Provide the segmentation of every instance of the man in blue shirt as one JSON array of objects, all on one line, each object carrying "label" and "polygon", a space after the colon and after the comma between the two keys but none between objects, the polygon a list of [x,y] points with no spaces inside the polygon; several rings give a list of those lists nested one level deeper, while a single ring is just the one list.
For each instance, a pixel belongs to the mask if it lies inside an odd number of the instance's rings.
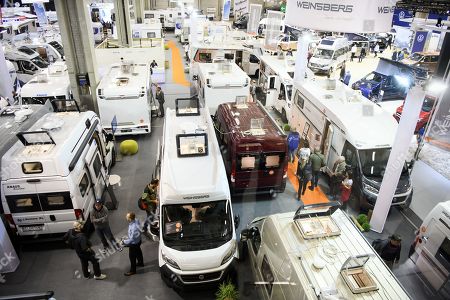
[{"label": "man in blue shirt", "polygon": [[299,133],[294,129],[296,128],[291,128],[290,132],[289,132],[287,140],[288,144],[289,155],[289,159],[291,163],[295,161],[295,154],[300,142],[300,137]]},{"label": "man in blue shirt", "polygon": [[130,276],[136,274],[136,266],[144,266],[143,259],[143,255],[140,247],[141,243],[141,234],[140,225],[139,221],[135,219],[135,213],[129,212],[126,217],[129,223],[128,232],[128,238],[122,241],[123,245],[129,248],[129,257],[131,265],[129,272],[124,273],[125,276]]}]

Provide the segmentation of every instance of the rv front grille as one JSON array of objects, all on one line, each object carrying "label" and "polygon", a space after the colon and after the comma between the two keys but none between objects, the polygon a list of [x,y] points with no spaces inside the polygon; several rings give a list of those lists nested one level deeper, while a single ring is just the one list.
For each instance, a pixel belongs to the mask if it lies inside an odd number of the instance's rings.
[{"label": "rv front grille", "polygon": [[190,283],[200,282],[209,281],[219,280],[222,274],[222,273],[220,270],[219,272],[215,272],[202,274],[188,275],[181,275],[181,278],[183,282]]}]

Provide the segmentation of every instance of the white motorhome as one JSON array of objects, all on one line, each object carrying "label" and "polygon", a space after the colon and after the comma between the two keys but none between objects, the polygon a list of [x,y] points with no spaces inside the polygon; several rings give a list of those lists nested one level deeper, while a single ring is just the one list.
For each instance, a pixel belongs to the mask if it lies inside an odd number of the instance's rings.
[{"label": "white motorhome", "polygon": [[250,79],[248,75],[234,63],[223,62],[221,63],[203,63],[199,64],[199,74],[196,83],[197,90],[200,101],[203,106],[208,108],[211,114],[214,115],[219,104],[230,102],[236,102],[236,98],[243,98],[246,102],[250,92]]},{"label": "white motorhome", "polygon": [[[267,29],[268,18],[264,18],[262,19],[261,19],[258,25],[258,34],[264,37]],[[277,20],[277,22],[273,25],[279,25],[279,30],[281,35],[284,31],[285,26],[284,21],[284,20]]]},{"label": "white motorhome", "polygon": [[163,280],[170,286],[176,287],[189,286],[221,281],[233,267],[234,259],[237,255],[237,247],[235,238],[235,226],[238,221],[233,219],[233,214],[230,194],[225,167],[223,163],[212,120],[208,108],[200,108],[198,98],[176,99],[176,110],[170,109],[166,110],[163,134],[159,195],[160,205],[160,238],[158,254],[159,266]]},{"label": "white motorhome", "polygon": [[32,77],[41,72],[50,65],[40,57],[38,53],[27,47],[23,46],[17,49],[7,47],[4,52],[5,54],[5,58],[11,62],[16,70],[19,83],[23,84],[29,81]]},{"label": "white motorhome", "polygon": [[94,39],[94,43],[96,43],[97,44],[102,42],[104,38],[103,33],[103,25],[99,22],[92,22],[93,35]]},{"label": "white motorhome", "polygon": [[35,51],[39,54],[41,58],[49,63],[52,63],[56,61],[63,61],[65,60],[63,47],[59,42],[55,41],[51,41],[47,42],[33,39],[34,40],[27,41],[25,40],[18,43],[15,43],[16,47],[21,46],[25,46]]},{"label": "white motorhome", "polygon": [[150,21],[145,23],[139,24],[132,24],[132,37],[135,38],[161,38],[162,36],[162,27],[161,23],[157,20],[152,20]]},{"label": "white motorhome", "polygon": [[341,67],[349,58],[349,47],[347,38],[337,37],[328,37],[321,40],[319,45],[317,45],[313,55],[309,61],[308,66],[313,72],[318,73],[324,73],[330,75],[336,70]]},{"label": "white motorhome", "polygon": [[24,104],[44,104],[47,100],[60,99],[60,100],[67,99],[71,99],[72,95],[69,76],[66,64],[63,62],[56,62],[41,73],[36,75],[21,88],[19,95],[20,98]]},{"label": "white motorhome", "polygon": [[250,261],[249,265],[252,271],[258,295],[253,295],[253,299],[296,300],[339,299],[411,299],[408,294],[394,275],[345,213],[335,207],[336,203],[302,206],[295,212],[282,213],[254,219],[241,233],[241,239]]},{"label": "white motorhome", "polygon": [[272,107],[282,114],[283,122],[287,123],[291,114],[292,100],[293,80],[295,68],[295,58],[291,56],[282,56],[264,55],[260,57],[260,66],[259,85],[265,90],[264,97],[266,99],[259,99],[265,106]]},{"label": "white motorhome", "polygon": [[3,155],[1,167],[1,196],[2,206],[7,219],[16,228],[18,236],[30,236],[65,233],[68,229],[72,228],[73,222],[78,219],[88,220],[90,209],[97,198],[101,198],[107,185],[109,171],[115,160],[114,144],[111,138],[107,138],[101,126],[99,117],[93,112],[80,112],[75,101],[54,101],[55,112],[46,114],[41,118],[27,131],[16,134],[19,140]]},{"label": "white motorhome", "polygon": [[[130,62],[123,62],[111,65],[109,72],[104,76],[97,87],[97,97],[99,112],[103,127],[109,132],[116,129],[115,135],[147,134],[151,132],[151,108],[150,104],[152,95],[150,73],[150,64],[137,64]],[[113,126],[118,128],[112,128]]]},{"label": "white motorhome", "polygon": [[174,29],[175,27],[176,19],[183,16],[182,15],[181,10],[177,8],[167,8],[169,9],[159,10],[144,10],[144,21],[145,23],[145,19],[159,19],[162,25],[165,29]]},{"label": "white motorhome", "polygon": [[[368,209],[374,205],[378,195],[398,126],[397,122],[390,114],[374,103],[338,80],[327,79],[319,80],[310,79],[300,83],[294,82],[292,117],[289,122],[300,134],[302,138],[308,140],[312,148],[319,147],[325,157],[326,170],[330,175],[334,164],[339,156],[344,156],[347,164],[353,171],[353,181],[352,192],[359,201],[362,208]],[[409,206],[412,199],[412,188],[408,169],[405,164],[391,205]]]},{"label": "white motorhome", "polygon": [[450,201],[438,203],[425,218],[419,230],[416,239],[415,252],[418,254],[413,259],[419,271],[436,291],[439,291],[448,281],[450,274]]}]

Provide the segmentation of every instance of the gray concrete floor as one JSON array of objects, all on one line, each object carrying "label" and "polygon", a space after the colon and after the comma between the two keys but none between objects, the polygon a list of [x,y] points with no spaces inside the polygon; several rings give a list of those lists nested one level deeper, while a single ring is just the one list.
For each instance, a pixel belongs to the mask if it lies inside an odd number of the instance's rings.
[{"label": "gray concrete floor", "polygon": [[[22,247],[20,265],[17,271],[11,274],[6,274],[6,282],[0,285],[0,296],[53,290],[57,299],[93,299],[97,300],[116,299],[214,299],[215,288],[187,293],[181,295],[166,286],[160,277],[157,254],[158,243],[145,238],[142,247],[144,257],[145,267],[138,270],[138,274],[130,277],[123,276],[124,272],[128,271],[129,263],[127,250],[110,254],[100,261],[102,271],[109,277],[103,281],[87,280],[82,278],[79,261],[74,251],[67,248],[62,242],[40,243]],[[157,118],[152,121],[152,133],[145,136],[135,137],[139,144],[139,151],[136,155],[122,158],[113,169],[112,173],[120,175],[122,179],[121,186],[115,190],[119,203],[118,209],[111,212],[110,225],[117,239],[127,234],[126,212],[135,211],[142,220],[145,214],[137,208],[137,200],[146,184],[151,178],[155,163],[157,146],[162,134],[163,119]],[[402,258],[399,266],[393,270],[414,299],[439,299],[415,273],[413,264],[407,257],[409,246],[414,237],[414,226],[408,222],[405,216],[396,209],[391,210],[383,235],[370,232],[366,235],[369,240],[387,236],[393,233],[400,233],[403,238]],[[288,181],[286,191],[275,199],[263,195],[257,196],[251,195],[232,200],[234,213],[240,216],[241,221],[237,232],[241,231],[254,217],[296,210],[299,202],[293,198],[296,193]],[[247,262],[240,262],[238,266],[238,281],[242,299],[257,299],[256,292],[251,284],[252,280]],[[166,106],[174,109],[174,99],[189,96],[189,89],[172,83],[170,70],[166,74],[167,82],[162,86],[166,96]],[[90,238],[97,252],[101,245],[94,233]],[[320,183],[326,190],[326,182],[323,177]],[[170,51],[166,51],[166,59],[171,61]]]}]

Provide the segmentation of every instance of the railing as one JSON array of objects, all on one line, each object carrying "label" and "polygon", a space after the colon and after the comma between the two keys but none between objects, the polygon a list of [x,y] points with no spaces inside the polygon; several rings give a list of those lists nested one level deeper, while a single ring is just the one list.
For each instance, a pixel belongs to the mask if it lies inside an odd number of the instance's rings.
[{"label": "railing", "polygon": [[[162,38],[133,38],[132,40],[132,44],[131,48],[145,48],[162,47],[164,44],[164,39]],[[119,40],[107,38],[103,42],[96,46],[96,49],[119,48],[127,48],[122,45],[121,45]]]},{"label": "railing", "polygon": [[53,297],[54,293],[53,291],[49,291],[47,292],[37,293],[23,294],[4,296],[0,296],[0,300],[43,300],[54,299]]}]

